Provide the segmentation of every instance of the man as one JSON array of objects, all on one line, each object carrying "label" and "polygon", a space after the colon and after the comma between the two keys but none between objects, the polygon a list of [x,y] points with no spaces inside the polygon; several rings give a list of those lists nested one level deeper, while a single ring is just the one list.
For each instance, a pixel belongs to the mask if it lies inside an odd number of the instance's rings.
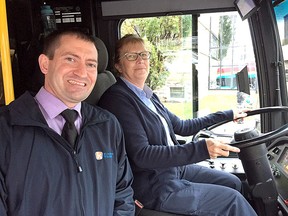
[{"label": "man", "polygon": [[[0,109],[0,216],[38,216],[43,215],[52,216],[81,216],[134,215],[133,189],[131,189],[132,175],[125,151],[123,134],[120,126],[115,117],[100,108],[91,106],[83,102],[93,89],[97,76],[98,55],[95,43],[91,37],[77,30],[54,31],[45,39],[43,53],[39,57],[39,66],[45,77],[44,85],[36,95],[27,92],[9,105]],[[76,118],[68,128],[74,133],[74,139],[69,131],[67,138],[60,135],[66,133],[65,124],[71,121],[61,112],[67,109],[75,114]]]}]

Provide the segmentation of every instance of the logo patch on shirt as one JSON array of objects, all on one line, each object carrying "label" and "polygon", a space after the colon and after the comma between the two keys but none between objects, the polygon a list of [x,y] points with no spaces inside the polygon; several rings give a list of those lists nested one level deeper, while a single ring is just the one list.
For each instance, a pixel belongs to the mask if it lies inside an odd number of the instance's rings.
[{"label": "logo patch on shirt", "polygon": [[98,151],[96,152],[95,153],[96,160],[102,160],[103,158],[103,152]]},{"label": "logo patch on shirt", "polygon": [[104,153],[100,151],[96,151],[95,154],[96,161],[97,160],[99,160],[111,158],[112,160],[113,156],[113,154],[114,153],[110,152],[105,153],[104,151]]}]

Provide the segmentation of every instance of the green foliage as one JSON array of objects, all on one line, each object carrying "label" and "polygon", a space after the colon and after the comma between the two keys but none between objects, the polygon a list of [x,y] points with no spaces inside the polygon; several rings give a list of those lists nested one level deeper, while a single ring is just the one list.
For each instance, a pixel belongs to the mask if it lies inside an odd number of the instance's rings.
[{"label": "green foliage", "polygon": [[183,38],[188,37],[192,35],[192,20],[191,16],[189,16],[185,15],[187,16],[182,16],[182,24],[183,22],[182,29],[183,34],[182,32],[182,34]]},{"label": "green foliage", "polygon": [[164,58],[165,58],[160,50],[156,49],[155,46],[150,46],[151,48],[150,68],[150,72],[148,77],[146,81],[146,84],[153,90],[154,90],[163,86],[164,86],[167,79],[170,73],[165,69],[164,62]]},{"label": "green foliage", "polygon": [[219,52],[218,57],[219,55],[219,60],[221,60],[225,58],[227,54],[228,48],[232,38],[232,27],[231,22],[232,24],[230,17],[226,15],[227,16],[221,16],[219,22],[219,32],[218,36],[219,40],[218,42],[219,48]]},{"label": "green foliage", "polygon": [[179,31],[179,17],[177,16],[167,16],[165,17],[149,18],[129,19],[125,20],[122,25],[122,33],[126,34],[127,33],[133,33],[138,35],[142,37],[144,37],[144,36],[154,45],[158,44],[161,40],[179,38]]}]

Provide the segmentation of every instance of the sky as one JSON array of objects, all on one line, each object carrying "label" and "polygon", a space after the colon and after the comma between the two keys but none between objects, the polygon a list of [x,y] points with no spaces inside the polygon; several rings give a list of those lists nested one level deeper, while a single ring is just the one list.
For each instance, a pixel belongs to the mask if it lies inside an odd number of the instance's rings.
[{"label": "sky", "polygon": [[281,3],[281,4],[274,8],[277,21],[279,32],[281,38],[284,39],[284,16],[287,15],[288,15],[288,0],[285,1]]},{"label": "sky", "polygon": [[275,11],[277,20],[281,19],[279,20],[281,20],[285,17],[284,16],[288,14],[288,2],[287,0],[283,2],[279,5],[280,6],[275,7]]}]

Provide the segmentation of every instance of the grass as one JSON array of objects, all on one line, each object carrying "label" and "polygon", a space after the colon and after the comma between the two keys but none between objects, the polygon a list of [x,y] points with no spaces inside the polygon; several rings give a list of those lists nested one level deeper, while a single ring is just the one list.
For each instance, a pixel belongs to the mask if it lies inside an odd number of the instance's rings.
[{"label": "grass", "polygon": [[[218,111],[233,109],[237,109],[237,101],[236,92],[222,91],[210,91],[209,94],[199,99],[199,115],[201,116]],[[192,111],[193,109],[192,101],[190,102],[185,102],[181,103],[173,102],[175,103],[169,102],[165,102],[163,103],[169,110],[180,118],[183,119],[188,119],[193,117]],[[259,99],[258,93],[251,92],[251,98],[253,103],[252,107],[248,107],[251,108],[259,108],[259,102],[258,97]]]},{"label": "grass", "polygon": [[[225,95],[223,98],[223,95],[209,95],[203,98],[202,98],[199,104],[199,111],[204,110],[209,112],[210,113],[218,111],[232,109],[236,109],[237,107],[237,102],[235,96],[229,96]],[[166,103],[162,103],[173,113],[176,114],[179,118],[184,119],[192,118],[193,117],[192,110],[193,109],[192,102],[176,103],[168,102],[164,102]]]},{"label": "grass", "polygon": [[181,103],[166,103],[168,102],[164,103],[165,107],[167,108],[173,113],[179,117],[179,118],[184,119],[192,118],[192,106],[191,102]]}]

